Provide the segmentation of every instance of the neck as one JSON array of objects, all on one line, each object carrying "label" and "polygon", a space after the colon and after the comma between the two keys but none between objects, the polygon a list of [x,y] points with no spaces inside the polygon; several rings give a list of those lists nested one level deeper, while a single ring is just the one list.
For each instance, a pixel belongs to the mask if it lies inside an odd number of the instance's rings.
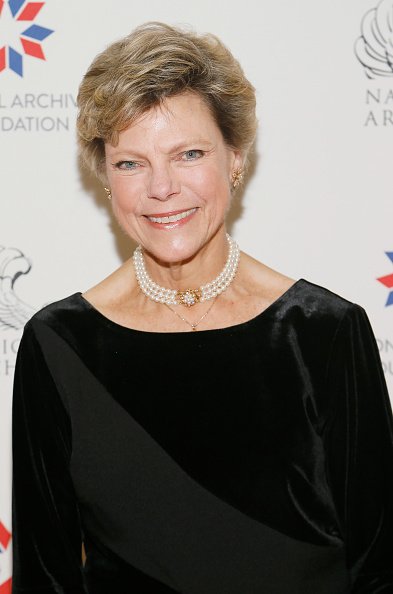
[{"label": "neck", "polygon": [[224,266],[222,266],[219,272],[214,278],[210,278],[200,285],[195,285],[181,286],[175,289],[167,284],[159,284],[148,272],[142,248],[138,246],[134,253],[133,258],[136,276],[140,288],[144,294],[154,301],[175,305],[180,304],[188,306],[194,305],[199,302],[209,300],[223,292],[231,283],[236,273],[240,255],[240,252],[236,242],[227,235],[226,258]]},{"label": "neck", "polygon": [[168,262],[159,259],[149,252],[143,249],[143,254],[145,262],[146,270],[152,280],[159,284],[169,288],[181,290],[187,287],[197,287],[208,282],[217,276],[221,271],[225,264],[228,254],[229,243],[225,232],[217,234],[205,245],[201,248],[191,257],[185,260]]}]

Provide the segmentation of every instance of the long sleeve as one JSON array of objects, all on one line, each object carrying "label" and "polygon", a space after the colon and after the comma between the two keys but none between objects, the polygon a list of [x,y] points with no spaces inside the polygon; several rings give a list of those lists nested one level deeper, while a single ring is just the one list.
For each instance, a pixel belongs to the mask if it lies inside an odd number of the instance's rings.
[{"label": "long sleeve", "polygon": [[71,430],[70,421],[49,371],[30,321],[25,328],[17,358],[14,383],[13,410],[13,594],[29,593],[40,594],[81,594],[86,592],[82,572],[81,549],[82,538],[77,504],[69,471],[69,463],[71,452]]},{"label": "long sleeve", "polygon": [[351,578],[351,594],[387,594],[393,592],[393,427],[391,406],[376,341],[366,314],[361,307],[354,305],[343,319],[337,332],[328,371],[328,385],[331,396],[330,418],[326,430],[326,441],[328,474],[347,551],[347,563]]}]

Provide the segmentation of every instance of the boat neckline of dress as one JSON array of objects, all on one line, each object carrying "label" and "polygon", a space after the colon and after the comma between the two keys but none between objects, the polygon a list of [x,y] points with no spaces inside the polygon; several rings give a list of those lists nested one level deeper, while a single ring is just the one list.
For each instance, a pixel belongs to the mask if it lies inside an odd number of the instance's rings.
[{"label": "boat neckline of dress", "polygon": [[287,289],[280,295],[269,305],[260,312],[251,318],[243,322],[224,327],[198,330],[197,332],[167,331],[154,331],[137,329],[122,325],[109,318],[105,315],[83,296],[81,291],[74,294],[79,297],[84,306],[92,312],[108,326],[123,332],[140,333],[140,334],[149,335],[169,336],[174,335],[201,335],[199,334],[209,335],[240,330],[260,320],[283,302],[300,286],[304,283],[309,284],[304,278],[299,278]]}]

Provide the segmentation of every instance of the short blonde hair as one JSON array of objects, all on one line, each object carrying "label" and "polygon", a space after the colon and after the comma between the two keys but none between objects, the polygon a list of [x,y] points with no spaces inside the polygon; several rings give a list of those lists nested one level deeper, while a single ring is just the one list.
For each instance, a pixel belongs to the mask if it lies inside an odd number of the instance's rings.
[{"label": "short blonde hair", "polygon": [[83,78],[79,88],[77,100],[78,107],[77,130],[81,161],[100,177],[104,177],[105,142],[117,145],[118,134],[149,109],[163,103],[166,98],[188,91],[196,93],[205,101],[228,146],[241,151],[246,165],[247,156],[255,138],[257,123],[255,109],[256,104],[255,89],[245,76],[240,65],[228,49],[214,34],[197,34],[193,31],[153,21],[139,26],[128,35],[108,46],[103,52],[96,56]]}]

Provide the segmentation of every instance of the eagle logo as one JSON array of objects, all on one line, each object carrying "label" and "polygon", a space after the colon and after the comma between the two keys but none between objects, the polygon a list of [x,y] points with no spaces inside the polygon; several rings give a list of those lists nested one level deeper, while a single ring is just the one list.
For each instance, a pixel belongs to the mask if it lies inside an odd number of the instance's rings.
[{"label": "eagle logo", "polygon": [[31,263],[21,251],[15,248],[7,248],[0,246],[0,330],[12,329],[17,330],[22,329],[26,323],[36,311],[33,307],[22,301],[15,292],[15,283],[20,277],[29,273],[31,269]]},{"label": "eagle logo", "polygon": [[355,47],[355,53],[359,61],[363,66],[367,77],[371,79],[378,77],[393,77],[393,4],[392,0],[381,0],[376,8],[370,10],[364,15],[361,26],[361,36],[356,40]]}]

